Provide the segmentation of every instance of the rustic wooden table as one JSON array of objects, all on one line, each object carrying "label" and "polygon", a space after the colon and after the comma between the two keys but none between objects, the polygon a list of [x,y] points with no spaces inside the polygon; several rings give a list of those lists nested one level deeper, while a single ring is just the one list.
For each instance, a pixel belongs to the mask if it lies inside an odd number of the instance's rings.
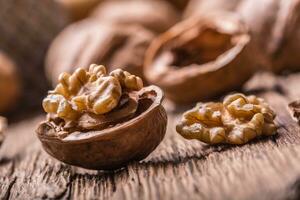
[{"label": "rustic wooden table", "polygon": [[167,135],[159,147],[145,160],[139,163],[133,163],[124,168],[114,172],[90,171],[66,165],[52,158],[42,150],[41,146],[35,135],[34,130],[38,123],[43,117],[39,116],[11,125],[8,131],[8,136],[0,151],[0,199],[148,199],[255,199],[300,199],[300,127],[292,118],[287,107],[287,103],[300,97],[300,73],[286,76],[278,77],[265,73],[259,73],[245,86],[244,91],[250,94],[255,94],[265,98],[277,112],[276,122],[280,126],[277,136],[261,139],[242,146],[209,146],[197,141],[187,141],[178,136],[174,129],[174,125],[180,114],[185,108],[179,108],[175,110],[168,106],[169,120]]}]

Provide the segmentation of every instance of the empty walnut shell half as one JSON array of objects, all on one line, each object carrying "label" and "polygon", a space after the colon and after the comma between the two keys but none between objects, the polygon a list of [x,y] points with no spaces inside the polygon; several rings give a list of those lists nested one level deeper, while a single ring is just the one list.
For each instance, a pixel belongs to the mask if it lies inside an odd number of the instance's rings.
[{"label": "empty walnut shell half", "polygon": [[110,66],[110,70],[117,68],[121,68],[131,73],[142,77],[144,57],[145,52],[154,36],[151,32],[139,26],[133,25],[129,26],[125,26],[102,24],[94,20],[89,19],[72,24],[62,31],[53,42],[49,48],[46,60],[46,73],[49,79],[52,83],[56,84],[58,75],[63,72],[73,73],[76,68],[88,66],[93,63],[101,63],[107,66]]},{"label": "empty walnut shell half", "polygon": [[191,0],[184,13],[184,17],[194,17],[194,15],[202,15],[205,13],[220,11],[231,11],[237,13],[248,26],[251,31],[256,48],[256,54],[260,56],[261,66],[262,66],[275,72],[281,72],[287,70],[300,70],[300,63],[297,54],[300,49],[300,33],[299,35],[300,27],[300,0],[268,0],[264,1],[256,0],[233,0],[229,1],[225,0],[211,0],[207,1],[199,0]]},{"label": "empty walnut shell half", "polygon": [[166,129],[167,118],[166,113],[161,104],[163,97],[162,91],[157,86],[149,86],[142,89],[141,98],[139,102],[138,111],[139,114],[134,118],[128,121],[100,131],[80,132],[75,132],[62,139],[48,135],[49,132],[55,131],[49,123],[50,122],[45,122],[40,125],[37,131],[37,135],[42,143],[44,149],[52,156],[66,163],[90,169],[101,169],[106,170],[119,168],[131,161],[138,161],[145,158],[154,150],[164,137]]},{"label": "empty walnut shell half", "polygon": [[209,98],[227,91],[238,89],[246,81],[251,77],[255,70],[255,60],[251,54],[250,37],[248,33],[247,28],[236,16],[228,13],[221,13],[214,15],[201,16],[190,18],[176,25],[168,31],[161,35],[152,42],[146,54],[144,74],[146,78],[150,83],[154,83],[161,87],[165,92],[168,98],[178,103],[188,103]]},{"label": "empty walnut shell half", "polygon": [[20,94],[20,84],[19,75],[17,71],[16,66],[13,60],[5,54],[4,53],[0,51],[0,112],[4,112],[8,111],[14,107]]},{"label": "empty walnut shell half", "polygon": [[120,0],[118,1],[110,1],[104,2],[97,7],[92,15],[101,21],[118,24],[128,25],[137,24],[142,26],[152,31],[159,33],[165,31],[176,23],[180,19],[180,15],[172,5],[167,2],[159,0],[155,0],[145,1],[138,0],[126,1]]}]

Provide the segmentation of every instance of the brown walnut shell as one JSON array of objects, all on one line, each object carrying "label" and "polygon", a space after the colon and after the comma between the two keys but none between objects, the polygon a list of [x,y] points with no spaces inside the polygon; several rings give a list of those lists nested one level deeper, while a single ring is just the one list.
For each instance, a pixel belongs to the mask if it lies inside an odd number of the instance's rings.
[{"label": "brown walnut shell", "polygon": [[100,63],[107,66],[112,66],[107,70],[111,71],[117,68],[121,68],[135,75],[142,77],[144,56],[146,50],[154,36],[153,33],[137,25],[125,26],[117,25],[113,26],[108,24],[100,24],[94,20],[88,19],[71,25],[64,29],[63,32],[58,35],[49,48],[46,60],[46,74],[53,84],[57,83],[57,78],[61,72],[74,72],[76,68],[81,67],[83,68],[93,63]]},{"label": "brown walnut shell", "polygon": [[178,24],[152,42],[146,54],[144,74],[147,80],[151,83],[155,83],[165,91],[167,97],[177,103],[188,103],[201,100],[205,100],[212,97],[241,87],[243,83],[251,77],[255,70],[254,66],[255,61],[251,57],[250,35],[248,34],[247,27],[233,15],[228,13],[223,13],[216,15],[201,16],[190,18]]},{"label": "brown walnut shell", "polygon": [[262,1],[258,0],[234,0],[230,1],[224,0],[212,0],[208,1],[202,0],[192,0],[187,7],[185,11],[184,18],[196,15],[202,15],[207,13],[226,10],[234,12],[241,16],[241,17],[249,27],[252,33],[254,42],[257,47],[256,50],[257,50],[256,54],[260,55],[261,65],[268,69],[270,69],[275,72],[280,72],[286,70],[300,70],[300,62],[296,53],[300,50],[300,0],[266,0]]},{"label": "brown walnut shell", "polygon": [[92,15],[102,21],[119,24],[128,25],[133,24],[137,24],[155,32],[161,32],[165,31],[177,22],[180,18],[179,13],[167,2],[159,0],[144,1],[138,0],[126,1],[122,0],[120,1],[108,1],[101,4],[95,10]]},{"label": "brown walnut shell", "polygon": [[16,104],[19,96],[20,96],[20,84],[19,75],[16,69],[16,66],[14,62],[7,55],[0,51],[0,112],[3,112],[8,111],[13,108]]},{"label": "brown walnut shell", "polygon": [[40,124],[37,130],[37,135],[46,151],[55,158],[69,164],[89,169],[108,170],[119,168],[132,161],[138,161],[143,159],[149,155],[157,146],[162,140],[166,132],[167,118],[166,112],[161,104],[163,99],[163,93],[161,89],[155,86],[149,86],[142,89],[144,94],[140,100],[137,113],[139,114],[128,121],[103,130],[96,131],[80,132],[79,131],[71,133],[66,137],[62,139],[56,136],[51,136],[47,134],[54,131],[49,122],[44,122]]}]

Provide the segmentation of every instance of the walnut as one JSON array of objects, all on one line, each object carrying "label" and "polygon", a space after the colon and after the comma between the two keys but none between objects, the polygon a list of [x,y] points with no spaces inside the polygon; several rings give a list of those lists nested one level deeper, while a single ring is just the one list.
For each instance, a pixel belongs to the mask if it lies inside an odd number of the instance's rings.
[{"label": "walnut", "polygon": [[190,139],[197,139],[203,142],[211,144],[225,143],[236,144],[244,144],[253,139],[259,136],[264,135],[268,136],[276,133],[276,127],[274,123],[275,114],[265,101],[252,95],[251,96],[247,96],[238,93],[224,97],[223,103],[216,103],[212,102],[206,103],[200,103],[196,105],[196,107],[184,113],[181,122],[176,127],[177,132],[185,138]]},{"label": "walnut", "polygon": [[0,116],[0,147],[3,142],[5,137],[5,136],[3,132],[6,127],[7,123],[5,118]]},{"label": "walnut", "polygon": [[73,73],[77,67],[85,68],[93,63],[101,63],[106,66],[109,66],[110,71],[117,68],[121,68],[129,72],[138,76],[143,77],[143,69],[144,55],[147,48],[154,36],[153,33],[139,26],[135,25],[122,26],[120,25],[111,25],[97,22],[96,20],[88,19],[73,24],[69,26],[58,35],[51,45],[48,52],[46,60],[46,73],[50,81],[54,84],[56,84],[58,76],[63,72]]},{"label": "walnut", "polygon": [[20,78],[15,64],[13,60],[1,51],[0,52],[0,94],[1,92],[0,99],[0,113],[2,112],[6,112],[10,110],[14,107],[15,107],[19,96],[20,96],[21,87]]},{"label": "walnut", "polygon": [[89,71],[79,68],[71,75],[67,73],[63,73],[59,78],[59,83],[53,91],[50,91],[48,96],[43,100],[43,108],[48,113],[55,114],[59,117],[65,120],[77,120],[83,113],[87,112],[97,114],[104,114],[109,112],[115,108],[118,104],[122,94],[122,88],[129,90],[140,90],[143,86],[142,80],[138,77],[120,69],[114,71],[109,75],[107,75],[105,67],[94,64],[90,66]]},{"label": "walnut", "polygon": [[256,70],[251,47],[251,37],[248,32],[246,26],[232,14],[228,13],[221,13],[204,16],[199,16],[188,19],[178,24],[154,40],[147,51],[145,59],[145,77],[151,83],[155,83],[165,91],[167,97],[177,103],[188,103],[207,99],[223,93],[229,91],[240,88],[253,74]]},{"label": "walnut", "polygon": [[150,30],[155,32],[160,33],[165,31],[179,21],[180,17],[179,12],[177,12],[175,8],[172,7],[172,5],[165,1],[159,0],[152,0],[148,1],[140,0],[136,0],[126,1],[120,0],[118,1],[107,1],[100,4],[95,10],[92,15],[92,16],[97,18],[98,20],[103,21],[108,23],[128,25],[137,24],[142,26]]},{"label": "walnut", "polygon": [[118,68],[108,75],[104,66],[97,65],[93,64],[86,70],[79,68],[72,74],[62,73],[59,78],[59,82],[55,89],[49,92],[48,96],[44,99],[43,104],[44,110],[49,113],[46,121],[41,123],[36,131],[38,136],[42,143],[44,148],[49,154],[62,161],[70,164],[91,169],[113,169],[121,167],[133,160],[140,160],[148,156],[162,140],[165,134],[167,121],[166,113],[161,104],[163,99],[163,94],[160,88],[153,86],[143,87],[142,79]]},{"label": "walnut", "polygon": [[[189,17],[194,17],[194,15],[202,15],[206,13],[221,11],[227,11],[234,12],[243,19],[243,20],[248,26],[251,31],[253,42],[256,47],[256,54],[261,66],[276,72],[281,72],[287,70],[299,70],[300,63],[296,56],[300,49],[300,38],[299,34],[300,28],[300,14],[299,10],[300,6],[300,1],[290,0],[269,0],[265,1],[255,0],[233,0],[229,1],[225,0],[211,0],[207,1],[199,0],[191,0],[184,13],[184,18]],[[253,14],[253,10],[255,10],[255,14]]]}]

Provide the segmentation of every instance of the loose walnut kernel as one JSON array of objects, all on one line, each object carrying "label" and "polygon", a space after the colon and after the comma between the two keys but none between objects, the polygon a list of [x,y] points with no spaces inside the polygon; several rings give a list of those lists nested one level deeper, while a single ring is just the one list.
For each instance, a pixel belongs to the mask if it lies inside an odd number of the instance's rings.
[{"label": "loose walnut kernel", "polygon": [[71,75],[67,73],[60,74],[59,83],[53,91],[50,91],[48,96],[43,100],[43,107],[46,112],[55,116],[63,119],[66,121],[75,121],[85,113],[102,114],[107,113],[116,108],[122,95],[122,89],[129,91],[142,89],[143,85],[142,80],[138,77],[131,74],[125,71],[119,70],[115,70],[108,76],[104,66],[92,64],[87,72],[85,69],[79,68]]},{"label": "loose walnut kernel", "polygon": [[247,96],[238,93],[238,94],[229,95],[224,99],[223,103],[216,103],[212,102],[208,103],[200,103],[196,105],[196,107],[191,110],[184,113],[182,120],[176,127],[177,132],[187,139],[197,139],[203,142],[211,144],[223,143],[238,144],[244,144],[258,136],[265,135],[272,135],[276,133],[276,127],[274,123],[275,114],[263,99],[252,96]]}]

